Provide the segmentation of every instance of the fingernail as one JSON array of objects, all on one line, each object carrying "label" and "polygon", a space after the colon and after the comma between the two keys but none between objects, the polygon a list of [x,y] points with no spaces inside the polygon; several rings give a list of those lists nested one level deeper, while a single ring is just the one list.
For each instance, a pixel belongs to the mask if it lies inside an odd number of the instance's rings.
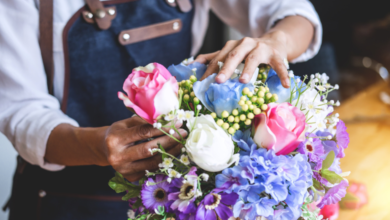
[{"label": "fingernail", "polygon": [[288,78],[286,78],[282,81],[284,81],[284,85],[287,86],[288,89],[290,86],[290,79]]},{"label": "fingernail", "polygon": [[241,80],[245,82],[249,81],[249,74],[247,73],[243,73],[240,78]]},{"label": "fingernail", "polygon": [[226,76],[222,73],[221,73],[216,77],[218,78],[216,78],[218,82],[222,83],[225,82]]}]

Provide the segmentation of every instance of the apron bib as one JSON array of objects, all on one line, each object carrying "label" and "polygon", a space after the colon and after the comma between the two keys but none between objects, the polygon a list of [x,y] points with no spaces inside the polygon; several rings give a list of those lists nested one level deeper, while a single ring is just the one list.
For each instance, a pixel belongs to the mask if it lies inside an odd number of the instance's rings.
[{"label": "apron bib", "polygon": [[[108,126],[117,121],[131,117],[132,113],[126,109],[122,101],[117,98],[117,92],[122,90],[123,82],[135,67],[144,66],[152,62],[157,62],[166,66],[179,63],[184,59],[190,56],[192,42],[191,33],[194,8],[184,13],[180,8],[186,0],[169,1],[155,0],[116,0],[103,2],[105,10],[105,15],[112,19],[110,25],[102,30],[100,23],[92,19],[100,14],[90,13],[90,7],[85,6],[75,13],[64,28],[63,37],[65,64],[65,77],[64,96],[62,104],[62,111],[78,122],[81,127],[91,127]],[[110,167],[89,166],[67,167],[63,170],[58,172],[52,172],[44,170],[39,167],[28,164],[21,175],[10,203],[10,220],[28,219],[59,220],[65,219],[85,220],[127,219],[126,214],[129,207],[127,202],[121,201],[121,197],[108,187],[108,182],[114,175],[115,171]]]}]

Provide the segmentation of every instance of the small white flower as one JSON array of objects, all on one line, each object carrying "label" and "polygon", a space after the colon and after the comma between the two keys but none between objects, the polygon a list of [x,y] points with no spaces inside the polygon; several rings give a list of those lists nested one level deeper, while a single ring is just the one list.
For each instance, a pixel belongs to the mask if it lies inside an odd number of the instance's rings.
[{"label": "small white flower", "polygon": [[189,156],[183,155],[182,154],[180,160],[183,164],[188,165],[190,164],[190,161],[188,157]]},{"label": "small white flower", "polygon": [[311,79],[314,79],[315,76],[312,74],[310,76]]},{"label": "small white flower", "polygon": [[170,178],[167,178],[168,183],[171,183],[172,179],[173,178],[168,177]]},{"label": "small white flower", "polygon": [[160,167],[161,169],[164,165],[161,163],[157,165]]},{"label": "small white flower", "polygon": [[146,181],[146,186],[150,186],[150,182],[148,181]]},{"label": "small white flower", "polygon": [[202,106],[201,105],[197,105],[197,110],[201,110],[202,108]]},{"label": "small white flower", "polygon": [[338,118],[339,117],[339,113],[336,113],[335,116],[336,117]]},{"label": "small white flower", "polygon": [[295,77],[294,76],[294,74],[292,70],[291,69],[288,73],[288,76],[291,78]]},{"label": "small white flower", "polygon": [[181,176],[181,174],[175,170],[173,169],[168,169],[168,176],[171,178],[180,178]]},{"label": "small white flower", "polygon": [[201,197],[202,196],[202,192],[200,190],[196,190],[195,197]]},{"label": "small white flower", "polygon": [[159,123],[154,123],[153,126],[155,128],[157,128],[157,124]]},{"label": "small white flower", "polygon": [[181,149],[182,153],[185,153],[186,151],[186,149],[184,147]]},{"label": "small white flower", "polygon": [[322,85],[318,85],[320,86],[316,86],[316,87],[319,91],[324,92],[326,91],[326,88]]},{"label": "small white flower", "polygon": [[317,83],[318,81],[317,77],[316,79],[315,77],[314,82]]},{"label": "small white flower", "polygon": [[162,163],[164,168],[170,168],[174,166],[172,158],[165,158],[163,162]]},{"label": "small white flower", "polygon": [[338,100],[335,104],[336,106],[340,106],[340,102]]},{"label": "small white flower", "polygon": [[332,100],[329,102],[332,106],[334,104],[334,100]]},{"label": "small white flower", "polygon": [[167,121],[171,121],[175,119],[175,115],[173,114],[169,114],[167,115],[163,118]]},{"label": "small white flower", "polygon": [[320,78],[321,75],[318,73],[315,74],[316,78]]},{"label": "small white flower", "polygon": [[192,71],[195,72],[197,71],[197,68],[193,68]]},{"label": "small white flower", "polygon": [[169,132],[169,134],[174,135],[175,133],[174,129],[170,129]]},{"label": "small white flower", "polygon": [[133,210],[129,209],[127,213],[128,218],[133,219],[135,219],[135,212]]},{"label": "small white flower", "polygon": [[189,120],[193,118],[194,116],[194,112],[192,111],[185,111],[185,115],[184,116],[185,120]]},{"label": "small white flower", "polygon": [[296,83],[299,83],[301,81],[298,77],[296,80]]},{"label": "small white flower", "polygon": [[184,110],[178,110],[177,113],[177,118],[180,122],[181,121],[185,120],[185,114]]},{"label": "small white flower", "polygon": [[207,182],[209,178],[209,175],[205,173],[202,173],[200,176],[201,179],[202,177],[203,181]]},{"label": "small white flower", "polygon": [[329,134],[327,137],[328,140],[331,140],[332,138],[331,134],[330,136]]},{"label": "small white flower", "polygon": [[151,173],[147,170],[145,170],[146,176],[149,176],[150,174]]},{"label": "small white flower", "polygon": [[337,83],[334,87],[334,89],[338,90],[339,89],[339,85]]},{"label": "small white flower", "polygon": [[157,123],[157,124],[156,128],[159,129],[163,128],[162,127],[162,124],[161,123]]}]

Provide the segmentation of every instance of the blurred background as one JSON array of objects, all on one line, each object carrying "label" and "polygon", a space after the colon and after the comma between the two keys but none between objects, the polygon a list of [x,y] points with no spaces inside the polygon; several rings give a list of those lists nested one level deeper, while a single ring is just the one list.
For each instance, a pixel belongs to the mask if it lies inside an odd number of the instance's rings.
[{"label": "blurred background", "polygon": [[[332,94],[334,98],[343,101],[351,99],[358,93],[364,91],[372,85],[382,81],[388,77],[388,69],[390,69],[390,9],[386,0],[312,0],[323,24],[324,33],[322,46],[318,55],[306,63],[290,65],[296,75],[308,75],[319,72],[330,75],[332,84],[340,84],[340,92]],[[16,166],[16,152],[5,137],[0,133],[0,206],[5,203],[10,193],[12,176]],[[210,11],[210,23],[204,44],[200,53],[208,53],[221,49],[229,39],[239,39],[243,37],[234,30],[225,25]],[[385,213],[379,216],[371,215],[371,217],[359,217],[359,219],[390,219],[390,214]],[[356,161],[352,161],[343,166],[348,168],[356,167]],[[7,213],[0,211],[0,220],[7,220]],[[357,127],[351,126],[350,130],[357,133],[363,125]],[[346,214],[339,219],[358,219],[358,217],[350,217]],[[347,156],[354,157],[353,149],[348,149]],[[388,170],[382,170],[386,176]],[[370,194],[370,183],[364,183],[368,185]],[[348,111],[347,105],[343,111]],[[381,142],[382,146],[388,144]],[[389,135],[388,130],[384,134]],[[356,135],[352,132],[352,138]]]}]

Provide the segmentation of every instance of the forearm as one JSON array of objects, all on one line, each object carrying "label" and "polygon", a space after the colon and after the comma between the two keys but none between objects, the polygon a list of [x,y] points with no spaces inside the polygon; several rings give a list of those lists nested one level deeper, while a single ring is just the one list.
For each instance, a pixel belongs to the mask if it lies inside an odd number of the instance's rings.
[{"label": "forearm", "polygon": [[54,128],[49,137],[46,148],[45,160],[51,163],[59,164],[67,166],[92,165],[99,165],[103,166],[108,165],[106,154],[104,147],[104,138],[107,127],[93,128],[80,128],[67,124],[61,124]]},{"label": "forearm", "polygon": [[273,37],[284,38],[280,40],[285,41],[285,51],[287,55],[287,59],[290,61],[298,57],[306,51],[313,39],[314,33],[314,27],[312,23],[304,17],[300,16],[290,16],[281,20],[271,29],[265,34],[265,38],[269,37]]}]

